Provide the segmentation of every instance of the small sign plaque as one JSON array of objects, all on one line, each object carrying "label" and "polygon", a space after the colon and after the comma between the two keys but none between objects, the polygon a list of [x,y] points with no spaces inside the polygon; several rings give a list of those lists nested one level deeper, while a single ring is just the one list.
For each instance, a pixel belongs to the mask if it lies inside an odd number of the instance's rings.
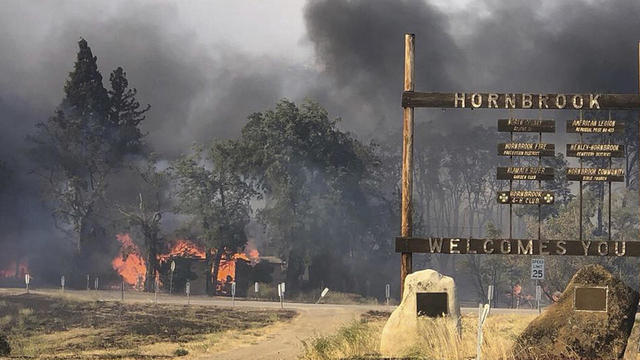
[{"label": "small sign plaque", "polygon": [[496,194],[498,195],[497,199],[498,203],[505,204],[518,204],[533,205],[554,204],[554,196],[553,192],[536,190],[514,190],[512,191],[500,191]]},{"label": "small sign plaque", "polygon": [[566,144],[566,157],[612,157],[619,158],[625,156],[624,149],[624,145],[614,144]]},{"label": "small sign plaque", "polygon": [[616,182],[620,182],[624,181],[624,170],[620,168],[567,168],[567,180],[572,181],[597,181]]},{"label": "small sign plaque", "polygon": [[542,133],[540,132],[549,133],[555,133],[555,121],[553,120],[522,119],[498,119],[498,132],[525,132]]},{"label": "small sign plaque", "polygon": [[608,295],[608,287],[574,287],[574,310],[579,311],[607,312],[608,307],[608,303],[607,299]]},{"label": "small sign plaque", "polygon": [[172,261],[170,266],[171,272],[174,272],[175,271],[175,267],[176,267],[175,261]]},{"label": "small sign plaque", "polygon": [[537,157],[542,156],[555,156],[555,144],[541,143],[523,143],[517,142],[515,143],[498,143],[498,155],[503,156],[533,156]]},{"label": "small sign plaque", "polygon": [[417,316],[434,317],[438,317],[449,314],[448,307],[448,297],[446,292],[423,292],[421,293],[416,293]]},{"label": "small sign plaque", "polygon": [[497,179],[500,180],[553,180],[554,176],[554,168],[542,167],[497,167]]},{"label": "small sign plaque", "polygon": [[544,271],[544,259],[540,258],[538,259],[531,259],[531,279],[534,280],[544,280],[545,276]]},{"label": "small sign plaque", "polygon": [[619,133],[623,132],[624,128],[624,123],[620,121],[614,120],[568,120],[566,130],[567,133],[591,133],[602,134]]}]

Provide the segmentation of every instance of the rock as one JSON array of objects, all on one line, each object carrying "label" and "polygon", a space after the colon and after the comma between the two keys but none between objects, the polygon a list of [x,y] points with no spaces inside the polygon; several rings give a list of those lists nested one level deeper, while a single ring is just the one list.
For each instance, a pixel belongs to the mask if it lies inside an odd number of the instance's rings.
[{"label": "rock", "polygon": [[[532,321],[515,342],[513,353],[517,359],[551,359],[571,357],[578,357],[582,359],[620,359],[624,354],[628,339],[634,323],[639,294],[599,265],[589,265],[576,272],[557,302]],[[574,311],[574,294],[576,286],[608,286],[608,312]]]},{"label": "rock", "polygon": [[5,356],[10,354],[11,350],[10,346],[5,336],[1,334],[0,335],[0,356]]},{"label": "rock", "polygon": [[448,310],[448,322],[459,334],[460,328],[460,309],[456,292],[455,282],[452,277],[444,276],[433,270],[421,270],[408,275],[406,279],[402,302],[393,312],[384,326],[381,337],[380,353],[386,356],[402,356],[419,342],[425,340],[420,336],[424,331],[424,327],[432,327],[438,325],[430,317],[417,317],[417,308],[416,293],[427,292],[447,292]]}]

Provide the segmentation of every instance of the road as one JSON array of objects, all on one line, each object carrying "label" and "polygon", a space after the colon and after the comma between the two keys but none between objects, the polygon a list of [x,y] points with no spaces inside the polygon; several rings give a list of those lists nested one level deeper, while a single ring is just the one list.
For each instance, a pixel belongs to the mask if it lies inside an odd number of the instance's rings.
[{"label": "road", "polygon": [[[268,326],[258,338],[251,338],[251,341],[241,339],[223,348],[229,350],[192,358],[199,359],[226,359],[230,360],[251,359],[296,359],[303,348],[302,341],[311,337],[333,333],[343,325],[357,318],[368,310],[387,311],[392,311],[396,306],[374,305],[346,305],[295,303],[285,302],[283,308],[295,310],[299,315],[290,322]],[[281,309],[281,303],[273,302],[239,299],[234,302],[228,297],[221,297],[193,296],[189,298],[179,295],[158,294],[157,302],[167,304],[188,304],[211,306],[218,306],[260,309]],[[63,296],[60,290],[39,290],[33,291],[38,294],[69,297],[93,301],[120,301],[121,295],[120,291],[90,291],[66,290]],[[153,294],[134,292],[125,292],[125,302],[146,303],[152,304],[156,301]],[[492,309],[492,314],[513,313],[533,314],[538,311],[531,309],[499,309]],[[15,294],[24,293],[24,289],[0,289],[0,294]],[[461,308],[462,313],[477,313],[478,308]]]}]

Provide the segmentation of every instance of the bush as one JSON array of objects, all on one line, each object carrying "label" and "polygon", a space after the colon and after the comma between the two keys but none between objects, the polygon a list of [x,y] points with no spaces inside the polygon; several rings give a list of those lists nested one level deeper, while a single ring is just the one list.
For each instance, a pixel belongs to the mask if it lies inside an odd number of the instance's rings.
[{"label": "bush", "polygon": [[177,356],[184,356],[188,355],[188,351],[186,349],[182,348],[179,348],[175,350],[174,355]]},{"label": "bush", "polygon": [[0,334],[0,355],[5,356],[10,354],[11,350],[10,346],[6,338],[6,336]]}]

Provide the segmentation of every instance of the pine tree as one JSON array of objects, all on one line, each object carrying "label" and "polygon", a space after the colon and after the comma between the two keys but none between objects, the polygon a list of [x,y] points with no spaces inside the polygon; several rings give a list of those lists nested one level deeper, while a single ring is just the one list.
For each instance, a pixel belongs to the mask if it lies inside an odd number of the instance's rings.
[{"label": "pine tree", "polygon": [[118,156],[127,153],[136,153],[142,151],[142,146],[141,142],[143,135],[138,126],[147,117],[144,115],[150,108],[150,104],[142,109],[140,104],[136,99],[137,89],[128,87],[128,82],[126,75],[122,67],[119,67],[110,74],[111,91],[109,90],[110,103],[109,114],[110,125],[118,129],[115,141],[116,148],[114,154],[118,160]]},{"label": "pine tree", "polygon": [[123,147],[121,143],[139,143],[142,135],[137,125],[144,119],[141,115],[149,109],[137,110],[139,106],[135,99],[135,90],[130,90],[123,71],[119,68],[114,72],[112,84],[117,84],[111,92],[104,88],[97,61],[86,41],[82,39],[78,42],[79,48],[75,64],[64,86],[64,98],[52,117],[46,121],[38,123],[36,132],[29,138],[34,145],[30,152],[37,165],[34,172],[41,177],[45,196],[50,203],[57,226],[75,235],[78,252],[88,265],[92,261],[85,255],[98,244],[104,235],[104,229],[98,220],[109,175],[121,165],[124,154],[133,151],[133,147]]}]

